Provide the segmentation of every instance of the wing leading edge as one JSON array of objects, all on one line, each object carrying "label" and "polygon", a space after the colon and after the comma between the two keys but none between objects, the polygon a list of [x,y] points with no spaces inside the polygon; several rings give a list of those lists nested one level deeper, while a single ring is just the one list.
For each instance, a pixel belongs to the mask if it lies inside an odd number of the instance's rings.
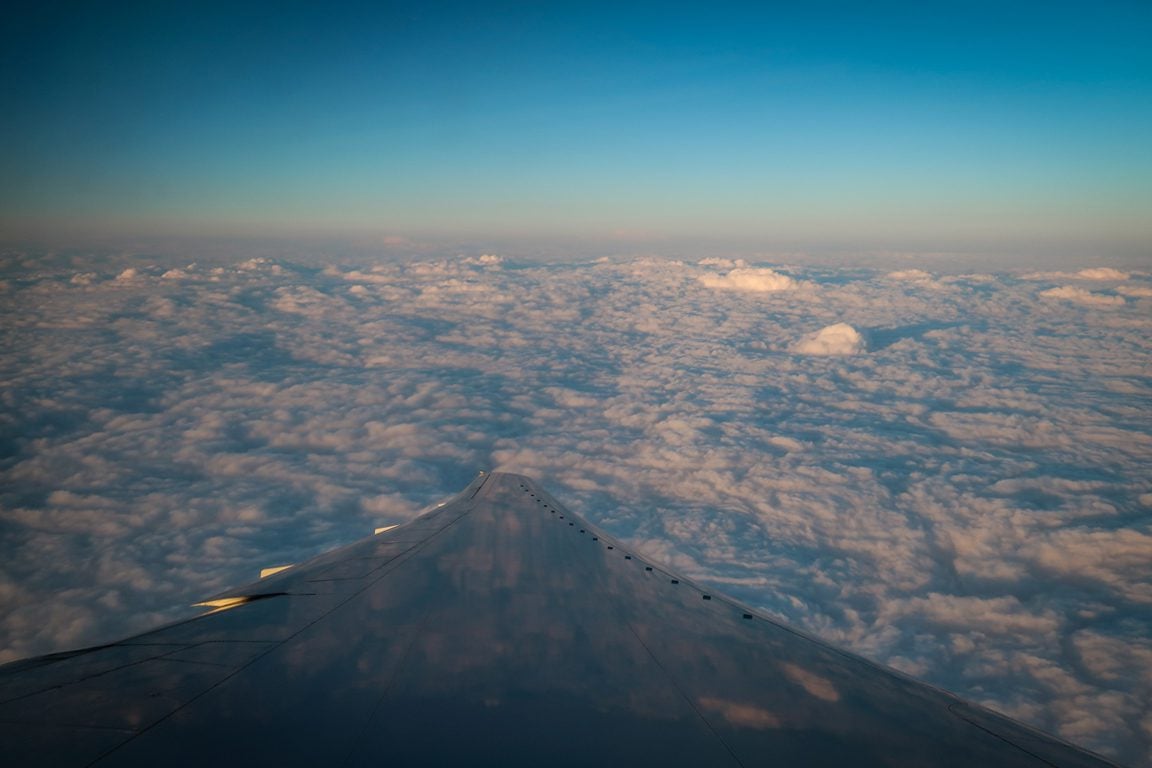
[{"label": "wing leading edge", "polygon": [[495,473],[480,476],[463,492],[413,521],[211,599],[233,606],[106,646],[22,661],[0,667],[0,740],[9,765],[442,765],[618,765],[1101,766],[1108,762],[975,705],[802,635],[653,564],[565,509],[526,476]]}]

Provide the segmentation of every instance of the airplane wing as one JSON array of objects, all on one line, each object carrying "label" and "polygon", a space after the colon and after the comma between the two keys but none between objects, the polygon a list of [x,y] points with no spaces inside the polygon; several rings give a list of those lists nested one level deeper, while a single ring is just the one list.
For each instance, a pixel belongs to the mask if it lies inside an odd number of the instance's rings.
[{"label": "airplane wing", "polygon": [[573,514],[524,475],[482,473],[466,490],[413,521],[206,601],[213,612],[109,645],[20,661],[0,667],[0,761],[9,766],[252,766],[567,765],[756,766],[1102,766],[1106,761],[978,706],[808,637],[656,565]]}]

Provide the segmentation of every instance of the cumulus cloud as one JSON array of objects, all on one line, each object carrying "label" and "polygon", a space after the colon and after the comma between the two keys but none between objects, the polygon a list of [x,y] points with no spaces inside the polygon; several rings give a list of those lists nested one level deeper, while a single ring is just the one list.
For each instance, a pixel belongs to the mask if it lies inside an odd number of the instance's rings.
[{"label": "cumulus cloud", "polygon": [[1056,632],[1061,626],[1061,618],[1051,610],[1034,611],[1026,608],[1013,596],[987,598],[930,593],[928,596],[892,601],[884,607],[884,612],[893,622],[909,615],[940,630],[957,630],[965,632],[979,632],[985,635],[1010,634],[1024,637],[1035,634]]},{"label": "cumulus cloud", "polygon": [[735,268],[724,274],[709,274],[698,277],[701,283],[708,287],[717,289],[762,292],[792,291],[799,287],[799,283],[791,277],[777,272],[770,268]]},{"label": "cumulus cloud", "polygon": [[[734,259],[704,263],[653,258],[505,264],[481,257],[435,254],[419,260],[271,260],[251,253],[188,272],[188,259],[90,261],[9,270],[0,316],[0,376],[5,382],[0,431],[0,660],[103,642],[179,616],[207,594],[409,518],[483,469],[522,470],[538,476],[557,497],[648,555],[816,635],[1136,765],[1152,765],[1152,735],[1142,714],[1152,709],[1147,515],[1152,499],[1146,471],[1152,452],[1146,362],[1152,354],[1146,300],[1116,303],[1101,311],[1039,293],[1046,287],[1005,274],[926,279],[865,269],[754,270]],[[744,290],[708,290],[697,280],[705,270],[726,289],[740,282],[742,269],[758,284],[794,286],[786,301],[751,300]],[[836,687],[800,665],[785,671],[799,691],[831,700]],[[861,350],[864,327],[874,354],[846,354],[829,363],[793,352],[800,337],[822,349]],[[767,727],[771,718],[716,700],[701,705]],[[154,279],[175,266],[196,279]],[[1136,275],[1116,290],[1140,289],[1148,282]]]},{"label": "cumulus cloud", "polygon": [[933,280],[933,276],[928,272],[918,269],[909,269],[890,272],[886,275],[887,279],[894,280],[912,281],[921,282]]},{"label": "cumulus cloud", "polygon": [[1039,569],[1060,574],[1073,581],[1083,580],[1105,584],[1117,594],[1134,603],[1152,605],[1152,584],[1144,582],[1131,583],[1130,574],[1148,566],[1152,545],[1152,534],[1137,530],[1124,529],[1115,531],[1099,530],[1064,530],[1037,537],[1026,544],[1020,551],[1021,556],[1034,562]]},{"label": "cumulus cloud", "polygon": [[461,263],[469,265],[492,268],[501,266],[504,262],[504,257],[493,254],[480,254],[482,255],[471,257],[466,257],[461,259]]},{"label": "cumulus cloud", "polygon": [[718,257],[706,257],[695,262],[701,266],[707,266],[730,270],[736,268],[743,268],[747,267],[747,262],[742,259],[733,259]]},{"label": "cumulus cloud", "polygon": [[1033,272],[1022,274],[1020,278],[1028,280],[1044,280],[1049,281],[1072,280],[1115,281],[1126,281],[1131,277],[1131,273],[1108,267],[1091,267],[1082,269],[1076,272],[1048,271]]},{"label": "cumulus cloud", "polygon": [[1063,286],[1042,291],[1039,296],[1047,298],[1063,299],[1081,304],[1103,306],[1114,306],[1126,304],[1124,297],[1096,293],[1074,286]]},{"label": "cumulus cloud", "polygon": [[1075,274],[1078,278],[1089,280],[1122,281],[1129,279],[1130,274],[1113,268],[1103,267],[1096,267],[1082,269]]},{"label": "cumulus cloud", "polygon": [[853,355],[864,351],[865,345],[864,339],[860,333],[849,324],[841,322],[823,328],[818,331],[805,335],[791,347],[793,353],[811,355]]},{"label": "cumulus cloud", "polygon": [[258,272],[266,272],[276,275],[283,274],[284,271],[282,266],[271,259],[260,257],[255,257],[242,262],[236,265],[236,269],[243,271]]}]

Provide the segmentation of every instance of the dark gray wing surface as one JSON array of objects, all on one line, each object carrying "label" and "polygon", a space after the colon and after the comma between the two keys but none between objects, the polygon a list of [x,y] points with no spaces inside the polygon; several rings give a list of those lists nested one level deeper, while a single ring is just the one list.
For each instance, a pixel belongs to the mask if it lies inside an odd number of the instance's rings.
[{"label": "dark gray wing surface", "polygon": [[0,668],[0,735],[5,765],[194,766],[395,765],[974,766],[1100,766],[1103,760],[974,705],[806,637],[652,564],[569,512],[525,476],[497,473],[483,476],[447,503],[400,527],[211,599],[233,607],[99,648],[22,661]]}]

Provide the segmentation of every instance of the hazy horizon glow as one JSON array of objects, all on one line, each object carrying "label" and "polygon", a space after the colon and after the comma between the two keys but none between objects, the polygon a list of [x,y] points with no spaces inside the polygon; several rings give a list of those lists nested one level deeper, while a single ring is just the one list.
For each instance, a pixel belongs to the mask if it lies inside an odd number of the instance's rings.
[{"label": "hazy horizon glow", "polygon": [[1145,132],[1152,116],[1152,10],[1146,4],[1109,2],[1085,15],[1070,4],[972,4],[937,15],[914,3],[839,4],[812,10],[772,4],[634,3],[511,3],[496,8],[449,2],[401,2],[320,9],[301,3],[99,8],[28,7],[2,35],[0,92],[6,120],[0,127],[0,224],[6,240],[44,241],[65,232],[87,235],[314,233],[347,230],[448,235],[703,237],[761,238],[771,242],[835,242],[869,248],[936,238],[949,244],[1024,245],[1074,240],[1095,253],[1146,253],[1152,240],[1152,152]]}]

